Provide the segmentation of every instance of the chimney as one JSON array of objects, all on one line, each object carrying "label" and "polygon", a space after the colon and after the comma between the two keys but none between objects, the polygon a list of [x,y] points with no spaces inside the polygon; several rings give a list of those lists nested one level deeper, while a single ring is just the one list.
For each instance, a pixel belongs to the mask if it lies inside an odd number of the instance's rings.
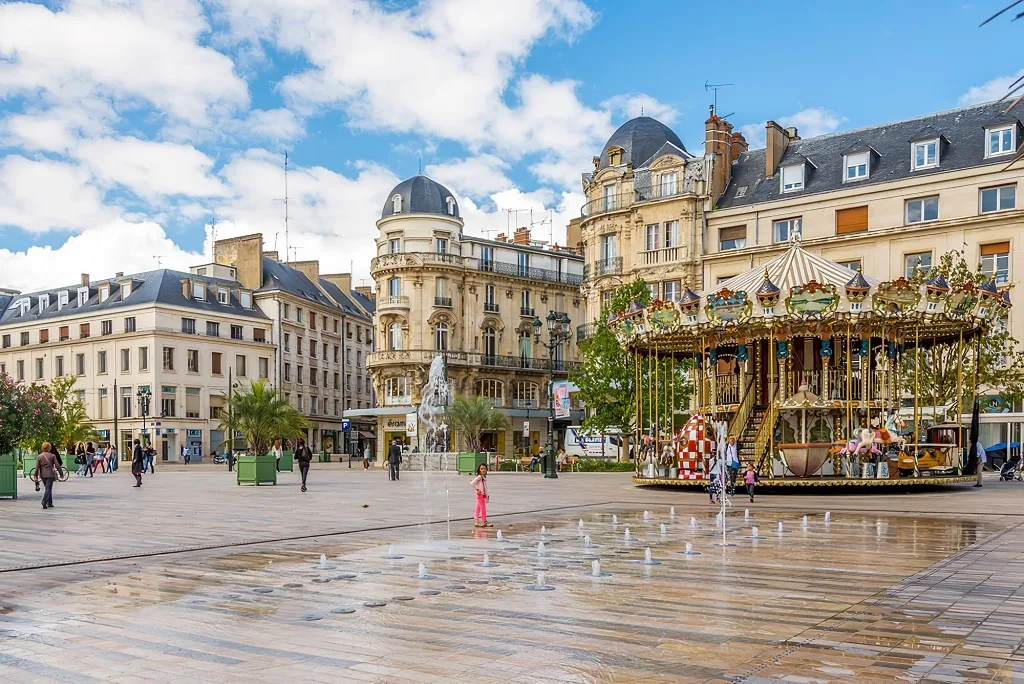
[{"label": "chimney", "polygon": [[749,146],[742,133],[738,132],[733,132],[731,136],[730,151],[730,161],[735,162],[740,156],[748,151]]},{"label": "chimney", "polygon": [[528,246],[530,241],[530,230],[526,227],[518,227],[515,231],[513,238],[514,244],[519,245]]},{"label": "chimney", "polygon": [[278,263],[280,260],[278,251],[274,250],[275,251],[264,251],[263,256],[272,260]]},{"label": "chimney", "polygon": [[375,293],[370,286],[361,286],[354,288],[354,291],[374,302],[376,302],[376,297]]},{"label": "chimney", "polygon": [[790,142],[798,139],[796,128],[783,129],[780,125],[770,119],[766,124],[766,139],[765,172],[766,178],[774,175],[785,152]]},{"label": "chimney", "polygon": [[352,282],[351,273],[341,273],[337,274],[323,274],[321,277],[337,286],[347,295],[352,289]]},{"label": "chimney", "polygon": [[712,158],[712,166],[709,191],[713,200],[717,199],[726,189],[731,179],[732,163],[740,153],[735,150],[732,144],[737,137],[743,142],[744,152],[747,146],[741,134],[734,133],[731,123],[719,117],[711,106],[708,118],[705,123],[705,156]]},{"label": "chimney", "polygon": [[319,262],[316,260],[309,260],[305,261],[298,261],[288,262],[288,265],[304,274],[312,283],[316,284],[319,279]]},{"label": "chimney", "polygon": [[[121,278],[125,275],[124,274],[123,272],[116,272],[115,274],[115,278]],[[88,284],[88,278],[87,275],[83,281],[83,286],[89,285]]]},{"label": "chimney", "polygon": [[80,279],[80,283],[81,287],[88,287],[90,283],[90,276],[86,273],[82,273]]},{"label": "chimney", "polygon": [[216,241],[214,247],[214,261],[219,264],[235,268],[237,279],[245,289],[256,290],[263,286],[263,272],[262,265],[263,253],[262,234],[252,234],[250,235],[224,239]]},{"label": "chimney", "polygon": [[504,233],[500,233],[496,236],[495,240],[498,242],[507,242],[507,238],[505,234]]}]

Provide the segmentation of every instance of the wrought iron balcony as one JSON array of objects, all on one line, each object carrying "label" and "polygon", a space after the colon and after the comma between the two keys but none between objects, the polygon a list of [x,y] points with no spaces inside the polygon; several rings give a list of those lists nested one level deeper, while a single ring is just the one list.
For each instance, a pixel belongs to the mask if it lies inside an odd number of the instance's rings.
[{"label": "wrought iron balcony", "polygon": [[608,275],[617,275],[622,273],[623,261],[622,257],[608,258],[585,265],[584,274],[584,279]]},{"label": "wrought iron balcony", "polygon": [[434,303],[436,307],[443,307],[450,308],[453,306],[451,297],[434,297]]},{"label": "wrought iron balcony", "polygon": [[535,309],[530,307],[521,307],[521,317],[535,317]]},{"label": "wrought iron balcony", "polygon": [[621,193],[612,195],[606,195],[594,200],[592,200],[583,205],[581,209],[581,217],[585,218],[602,214],[621,210],[629,208],[633,204],[634,198],[634,193]]},{"label": "wrought iron balcony", "polygon": [[576,287],[582,284],[583,277],[579,275],[555,270],[524,266],[517,263],[502,262],[489,259],[477,259],[476,266],[478,270],[502,275],[555,283],[562,283]]},{"label": "wrought iron balcony", "polygon": [[484,312],[489,313],[499,313],[499,304],[492,302],[485,302],[483,306]]},{"label": "wrought iron balcony", "polygon": [[635,188],[635,203],[639,203],[659,200],[683,195],[689,192],[683,179],[680,179],[674,182],[664,182],[653,185]]}]

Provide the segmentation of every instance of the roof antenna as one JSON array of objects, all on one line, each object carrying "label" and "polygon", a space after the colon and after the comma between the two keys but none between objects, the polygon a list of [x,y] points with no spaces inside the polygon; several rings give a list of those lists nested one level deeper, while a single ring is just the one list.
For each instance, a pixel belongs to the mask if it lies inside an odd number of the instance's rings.
[{"label": "roof antenna", "polygon": [[211,263],[215,262],[215,254],[216,232],[216,227],[217,221],[215,211],[211,220]]},{"label": "roof antenna", "polygon": [[644,105],[643,98],[641,98],[640,116],[643,117],[644,115]]},{"label": "roof antenna", "polygon": [[717,105],[717,97],[718,89],[735,85],[731,83],[719,83],[713,84],[708,81],[706,81],[704,85],[706,93],[709,90],[714,92],[713,108],[716,114],[718,110]]},{"label": "roof antenna", "polygon": [[422,156],[418,154],[418,175],[422,175]]},{"label": "roof antenna", "polygon": [[157,268],[159,271],[162,267],[162,261],[163,255],[154,255],[153,257],[157,262]]},{"label": "roof antenna", "polygon": [[284,157],[284,190],[285,192],[283,201],[285,210],[284,218],[285,236],[285,246],[286,258],[287,256],[289,241],[289,230],[288,199],[288,154],[285,150]]}]

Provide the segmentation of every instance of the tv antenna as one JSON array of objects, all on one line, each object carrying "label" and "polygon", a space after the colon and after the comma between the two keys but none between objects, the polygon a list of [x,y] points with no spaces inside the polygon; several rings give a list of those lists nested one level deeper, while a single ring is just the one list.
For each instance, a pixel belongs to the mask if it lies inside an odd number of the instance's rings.
[{"label": "tv antenna", "polygon": [[286,262],[289,251],[289,215],[288,206],[289,202],[288,191],[288,152],[284,151],[284,197],[276,199],[275,201],[283,201],[284,205],[284,222],[285,244],[285,260]]},{"label": "tv antenna", "polygon": [[215,254],[216,232],[217,219],[215,213],[213,213],[210,224],[211,230],[211,262],[215,262]]},{"label": "tv antenna", "polygon": [[[292,262],[297,261],[297,253],[298,249],[302,247],[301,245],[297,245],[297,246],[291,248],[292,254]],[[287,252],[286,255],[287,257]]]},{"label": "tv antenna", "polygon": [[153,255],[153,257],[157,262],[157,268],[158,270],[162,268],[162,260],[164,257],[164,255]]},{"label": "tv antenna", "polygon": [[[706,92],[713,91],[714,94],[713,107],[716,114],[718,110],[717,105],[717,96],[719,88],[730,87],[735,84],[729,83],[710,83],[710,81],[706,81],[704,85]],[[731,112],[727,117],[732,115]],[[726,118],[725,116],[720,118]]]}]

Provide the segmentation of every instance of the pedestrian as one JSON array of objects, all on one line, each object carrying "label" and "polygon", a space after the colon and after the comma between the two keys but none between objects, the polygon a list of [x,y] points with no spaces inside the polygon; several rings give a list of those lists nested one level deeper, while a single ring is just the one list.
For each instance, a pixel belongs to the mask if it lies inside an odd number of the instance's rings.
[{"label": "pedestrian", "polygon": [[387,463],[389,470],[389,479],[393,481],[400,481],[400,467],[402,456],[401,448],[397,439],[393,440],[388,452]]},{"label": "pedestrian", "polygon": [[183,445],[181,454],[184,462],[186,465],[190,465],[190,451],[187,446]]},{"label": "pedestrian", "polygon": [[754,497],[755,487],[758,480],[758,477],[754,469],[753,465],[748,465],[746,472],[744,477],[748,496],[751,503],[754,503]]},{"label": "pedestrian", "polygon": [[729,435],[725,448],[725,464],[729,480],[730,494],[734,493],[737,478],[741,463],[739,457],[739,448],[737,442],[737,437],[734,435]]},{"label": "pedestrian", "polygon": [[85,446],[82,442],[78,442],[75,447],[75,462],[78,466],[77,474],[84,477],[92,476],[92,465],[87,456]]},{"label": "pedestrian", "polygon": [[276,439],[273,444],[271,451],[275,458],[276,468],[277,472],[280,472],[280,463],[283,453],[283,451],[280,439]]},{"label": "pedestrian", "polygon": [[295,459],[298,463],[301,479],[301,491],[306,493],[307,489],[306,481],[309,469],[313,456],[310,448],[306,446],[304,439],[300,437],[296,441]]},{"label": "pedestrian", "polygon": [[139,439],[134,439],[133,453],[131,465],[131,469],[136,481],[135,487],[141,487],[142,483],[142,475],[145,471],[145,459],[144,452]]},{"label": "pedestrian", "polygon": [[116,449],[113,443],[109,443],[105,451],[106,467],[107,474],[115,471],[117,466],[117,458]]},{"label": "pedestrian", "polygon": [[983,470],[987,459],[987,455],[980,441],[976,443],[977,454],[976,475],[977,481],[974,487],[982,487]]},{"label": "pedestrian", "polygon": [[709,503],[713,504],[721,502],[722,483],[718,478],[718,473],[711,473],[708,487],[709,499]]},{"label": "pedestrian", "polygon": [[93,473],[98,469],[103,473],[106,473],[106,464],[102,449],[98,451],[90,440],[86,445],[87,459],[90,461]]},{"label": "pedestrian", "polygon": [[364,470],[369,469],[372,456],[372,451],[368,442],[364,449],[363,458],[363,464]]},{"label": "pedestrian", "polygon": [[155,474],[154,459],[155,461],[155,448],[150,444],[144,448],[144,466],[143,471],[148,470],[153,474]]},{"label": "pedestrian", "polygon": [[486,478],[488,469],[486,464],[479,464],[477,471],[477,475],[471,483],[474,488],[476,495],[476,505],[474,515],[474,527],[494,527],[488,522],[487,517],[486,505],[489,501],[489,495],[487,489]]},{"label": "pedestrian", "polygon": [[52,490],[53,484],[59,473],[60,467],[60,462],[55,453],[56,449],[49,442],[43,443],[41,453],[37,456],[36,465],[37,478],[42,481],[44,489],[41,503],[44,510],[53,507],[52,494]]}]

